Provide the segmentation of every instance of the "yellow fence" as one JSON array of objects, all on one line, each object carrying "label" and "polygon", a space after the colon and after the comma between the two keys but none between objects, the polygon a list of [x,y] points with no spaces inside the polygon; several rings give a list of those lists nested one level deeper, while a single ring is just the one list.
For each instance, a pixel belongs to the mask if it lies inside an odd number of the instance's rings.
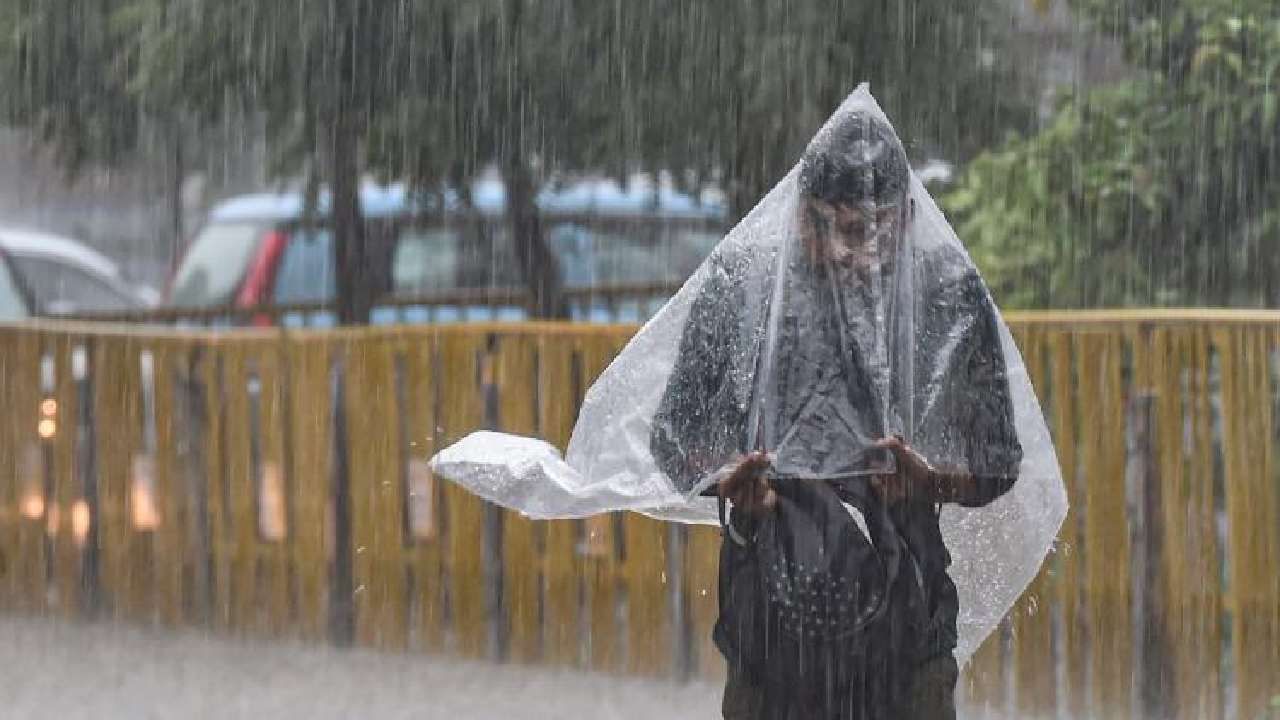
[{"label": "yellow fence", "polygon": [[[708,635],[716,614],[717,531],[672,526],[629,514],[560,522],[534,522],[503,512],[429,475],[425,462],[436,449],[480,427],[541,436],[564,447],[585,389],[628,339],[634,328],[540,324],[396,328],[307,333],[271,330],[214,334],[50,323],[0,329],[0,604],[8,610],[218,628],[230,633],[299,638],[653,675],[716,677],[723,669]],[[1054,433],[1072,504],[1058,547],[1002,628],[977,654],[962,683],[970,707],[1023,717],[1152,714],[1194,718],[1253,717],[1280,688],[1280,501],[1275,463],[1280,313],[1024,314],[1011,322]]]}]

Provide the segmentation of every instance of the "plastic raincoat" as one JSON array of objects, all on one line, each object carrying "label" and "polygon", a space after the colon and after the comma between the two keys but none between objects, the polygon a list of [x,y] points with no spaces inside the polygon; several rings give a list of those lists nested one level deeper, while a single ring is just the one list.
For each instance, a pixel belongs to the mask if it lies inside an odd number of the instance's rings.
[{"label": "plastic raincoat", "polygon": [[943,215],[909,167],[893,129],[864,84],[847,99],[815,137],[801,162],[726,236],[675,297],[641,329],[587,393],[565,457],[541,441],[488,432],[472,434],[432,459],[436,472],[499,504],[538,518],[575,517],[626,509],[681,522],[716,523],[716,501],[701,494],[751,449],[770,452],[775,482],[825,480],[846,484],[891,468],[892,458],[872,446],[880,438],[898,434],[934,466],[974,478],[964,494],[896,508],[895,521],[922,566],[937,621],[930,642],[967,658],[1001,619],[1038,570],[1066,512],[1065,493],[1049,434],[1019,353],[971,260]]}]

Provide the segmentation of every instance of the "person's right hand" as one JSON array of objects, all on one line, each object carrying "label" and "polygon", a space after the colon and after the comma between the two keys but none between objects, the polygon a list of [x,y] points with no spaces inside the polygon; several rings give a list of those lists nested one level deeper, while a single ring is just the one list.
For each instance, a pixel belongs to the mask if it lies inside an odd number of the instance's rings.
[{"label": "person's right hand", "polygon": [[770,464],[768,456],[762,452],[754,452],[744,457],[730,474],[719,481],[718,486],[719,495],[733,503],[734,509],[743,511],[754,516],[759,516],[770,510],[776,505],[777,496],[765,474]]}]

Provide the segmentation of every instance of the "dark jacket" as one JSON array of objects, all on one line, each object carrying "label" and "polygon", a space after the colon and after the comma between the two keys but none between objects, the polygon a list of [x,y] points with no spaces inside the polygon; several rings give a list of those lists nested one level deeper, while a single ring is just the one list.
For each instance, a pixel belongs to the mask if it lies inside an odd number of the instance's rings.
[{"label": "dark jacket", "polygon": [[[894,377],[890,388],[880,389],[871,381],[862,347],[830,339],[848,319],[827,317],[822,307],[797,301],[782,313],[778,331],[773,409],[777,426],[787,429],[792,452],[837,455],[886,432],[882,419],[885,402],[899,415],[912,415],[912,444],[937,466],[969,471],[976,479],[966,495],[948,499],[971,507],[990,503],[1013,486],[1022,454],[1015,427],[997,316],[980,279],[965,258],[945,248],[928,257],[918,257],[913,272],[921,279],[913,303],[913,383]],[[660,468],[683,490],[747,449],[749,407],[760,390],[755,383],[768,312],[757,300],[770,294],[773,256],[730,246],[718,249],[702,289],[692,305],[676,362],[654,421],[650,447]],[[957,642],[958,593],[947,572],[951,560],[939,529],[940,498],[917,498],[891,508],[893,523],[912,554],[931,620],[916,649],[920,660],[952,650]],[[721,605],[734,573],[742,571],[751,549],[727,543],[721,561]],[[821,288],[822,278],[803,279]]]}]

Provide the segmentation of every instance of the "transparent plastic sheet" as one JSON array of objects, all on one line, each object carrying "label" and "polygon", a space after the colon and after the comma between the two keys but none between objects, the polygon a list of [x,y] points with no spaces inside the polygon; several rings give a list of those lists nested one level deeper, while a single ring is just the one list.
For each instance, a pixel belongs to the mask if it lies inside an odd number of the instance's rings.
[{"label": "transparent plastic sheet", "polygon": [[[967,658],[993,629],[1037,572],[1067,511],[1065,492],[1052,442],[1020,354],[964,248],[919,180],[910,171],[890,125],[864,84],[848,98],[814,138],[803,160],[727,235],[672,300],[643,327],[588,391],[565,457],[542,441],[489,432],[473,433],[432,460],[434,471],[487,499],[535,518],[566,518],[624,509],[686,523],[717,523],[716,501],[700,494],[749,450],[761,449],[773,455],[773,474],[779,482],[821,479],[855,483],[893,463],[873,445],[880,438],[899,434],[937,468],[1017,478],[1010,490],[981,508],[945,505],[939,518],[960,600],[958,658]],[[834,184],[859,188],[851,211],[834,212],[822,201]],[[840,176],[848,166],[868,168],[863,177]],[[859,237],[858,243],[832,242],[830,238]]]}]

